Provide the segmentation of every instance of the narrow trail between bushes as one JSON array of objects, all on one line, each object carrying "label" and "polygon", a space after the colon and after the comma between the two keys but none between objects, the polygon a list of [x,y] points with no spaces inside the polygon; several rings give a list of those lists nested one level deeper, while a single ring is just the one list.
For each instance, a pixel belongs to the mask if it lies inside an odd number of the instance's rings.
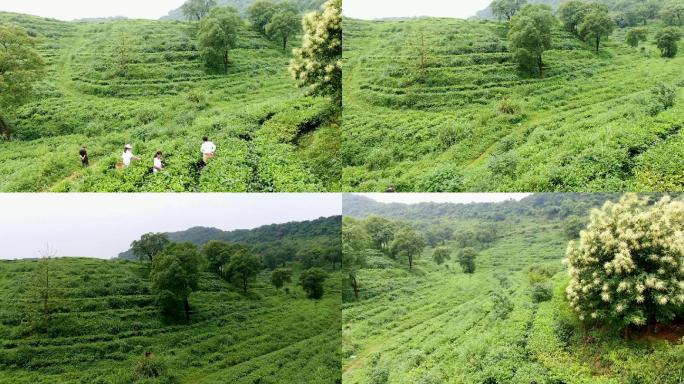
[{"label": "narrow trail between bushes", "polygon": [[61,56],[56,64],[57,70],[59,74],[57,83],[61,91],[67,96],[82,96],[83,94],[77,90],[73,83],[72,76],[72,71],[71,67],[76,56],[79,51],[85,44],[87,40],[83,31],[79,29],[78,34],[68,46],[68,47],[62,49]]}]

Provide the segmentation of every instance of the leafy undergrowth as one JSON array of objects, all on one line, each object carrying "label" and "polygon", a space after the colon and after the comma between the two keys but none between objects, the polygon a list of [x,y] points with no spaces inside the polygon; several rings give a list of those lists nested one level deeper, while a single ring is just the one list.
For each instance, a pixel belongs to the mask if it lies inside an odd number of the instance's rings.
[{"label": "leafy undergrowth", "polygon": [[[0,383],[223,383],[334,383],[340,376],[340,304],[339,273],[334,273],[326,283],[324,298],[318,301],[306,299],[303,290],[292,283],[279,291],[269,285],[267,273],[260,275],[247,295],[209,272],[202,275],[199,291],[190,294],[191,324],[163,317],[154,302],[145,268],[134,262],[70,258],[53,260],[56,310],[49,327],[49,337],[35,330],[29,314],[24,309],[29,295],[27,285],[32,272],[39,264],[35,261],[13,261],[0,264]],[[138,367],[146,352],[151,352],[162,373],[159,377],[145,378]]]},{"label": "leafy undergrowth", "polygon": [[[8,119],[14,131],[14,141],[0,143],[0,191],[324,191],[337,188],[340,168],[322,166],[337,157],[337,152],[314,154],[308,146],[339,148],[339,136],[328,127],[339,125],[339,114],[327,99],[305,97],[288,73],[289,53],[247,28],[240,31],[237,48],[231,51],[231,65],[228,74],[210,73],[205,69],[196,45],[194,24],[185,22],[130,20],[106,22],[71,23],[1,12],[0,21],[20,25],[37,39],[37,48],[48,64],[46,77],[37,87],[33,100],[13,111]],[[199,149],[205,134],[218,145],[217,155],[207,168],[198,173],[192,170],[201,157]],[[130,169],[117,172],[115,167],[127,142],[134,145],[134,153],[143,159]],[[159,150],[164,152],[167,169],[155,177],[149,173],[154,155]],[[89,150],[91,167],[82,170],[78,153],[82,145]],[[316,142],[299,140],[304,135],[316,135]],[[121,59],[123,49],[126,60]]]},{"label": "leafy undergrowth", "polygon": [[[520,74],[508,51],[505,24],[500,22],[426,18],[400,21],[373,21],[345,20],[344,126],[342,139],[343,189],[351,191],[383,191],[391,183],[400,191],[458,192],[463,191],[678,191],[684,189],[682,172],[684,97],[683,57],[663,59],[652,41],[659,24],[649,25],[649,41],[636,49],[625,44],[625,30],[617,30],[599,53],[559,28],[553,35],[553,49],[545,53],[545,78],[531,78]],[[649,113],[652,88],[662,83],[675,90],[678,98],[675,106],[656,115]],[[419,68],[421,53],[426,64],[424,69]],[[427,48],[421,52],[421,35]]]},{"label": "leafy undergrowth", "polygon": [[[633,383],[676,384],[684,381],[684,345],[681,340],[665,340],[663,334],[645,339],[636,333],[628,339],[602,329],[584,330],[569,310],[565,298],[566,273],[561,266],[567,243],[561,221],[536,218],[499,222],[499,239],[482,250],[476,260],[477,268],[473,275],[464,274],[454,259],[439,267],[430,260],[431,249],[426,250],[409,273],[407,266],[383,257],[371,257],[368,267],[359,273],[362,301],[354,302],[352,297],[343,306],[343,379],[344,383],[400,384],[441,384],[528,384],[533,381],[542,384],[614,384]],[[531,269],[545,271],[551,276],[543,279],[550,288],[550,300],[537,302],[532,298]],[[448,241],[446,245],[456,251],[457,245]],[[476,221],[462,225],[478,225]]]}]

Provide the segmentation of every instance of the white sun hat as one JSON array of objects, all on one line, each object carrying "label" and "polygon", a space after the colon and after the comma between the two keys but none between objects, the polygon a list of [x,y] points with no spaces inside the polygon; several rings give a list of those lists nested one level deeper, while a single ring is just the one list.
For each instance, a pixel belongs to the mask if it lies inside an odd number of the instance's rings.
[{"label": "white sun hat", "polygon": [[132,145],[130,144],[126,144],[125,147],[125,149],[132,149]]}]

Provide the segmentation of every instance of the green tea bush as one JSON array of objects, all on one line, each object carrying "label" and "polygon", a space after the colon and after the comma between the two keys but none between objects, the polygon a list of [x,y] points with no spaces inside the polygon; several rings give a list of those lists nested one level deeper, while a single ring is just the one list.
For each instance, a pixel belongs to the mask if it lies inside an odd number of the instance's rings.
[{"label": "green tea bush", "polygon": [[673,107],[674,106],[677,93],[675,88],[668,86],[664,84],[660,84],[652,89],[651,90],[651,97],[649,101],[648,108],[648,112],[653,116]]}]

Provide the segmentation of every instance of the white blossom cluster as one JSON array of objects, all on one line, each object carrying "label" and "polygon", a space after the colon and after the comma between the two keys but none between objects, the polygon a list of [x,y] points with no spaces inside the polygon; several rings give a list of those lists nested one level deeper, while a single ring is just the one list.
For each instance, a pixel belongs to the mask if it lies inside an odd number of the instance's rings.
[{"label": "white blossom cluster", "polygon": [[302,47],[294,50],[295,57],[290,64],[290,69],[294,77],[304,85],[309,87],[309,93],[316,95],[327,95],[340,96],[342,73],[342,15],[341,10],[342,0],[330,0],[325,4],[323,12],[315,12],[305,15],[303,22],[304,37],[303,38]]},{"label": "white blossom cluster", "polygon": [[589,319],[623,325],[644,325],[651,321],[660,321],[673,318],[677,311],[684,309],[684,202],[665,197],[655,204],[649,205],[649,198],[641,198],[635,194],[627,194],[617,203],[608,202],[600,209],[592,210],[590,224],[581,232],[579,243],[569,242],[565,262],[568,266],[571,279],[566,291],[570,305],[579,315],[582,320]]}]

